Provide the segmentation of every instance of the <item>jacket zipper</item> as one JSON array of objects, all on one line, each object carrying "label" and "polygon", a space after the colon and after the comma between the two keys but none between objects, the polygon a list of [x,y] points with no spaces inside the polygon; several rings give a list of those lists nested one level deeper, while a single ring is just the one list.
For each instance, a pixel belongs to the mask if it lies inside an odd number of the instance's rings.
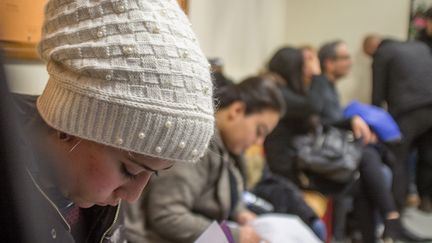
[{"label": "jacket zipper", "polygon": [[46,194],[40,187],[31,174],[26,167],[27,172],[29,175],[33,183],[37,188],[40,192],[51,205],[57,212],[63,221],[67,226],[68,232],[71,232],[71,228],[70,226],[57,207],[49,198]]},{"label": "jacket zipper", "polygon": [[112,223],[108,229],[104,232],[100,241],[100,243],[103,243],[103,241],[106,235],[112,228],[117,220],[120,210],[121,204],[121,200],[117,206],[116,213]]}]

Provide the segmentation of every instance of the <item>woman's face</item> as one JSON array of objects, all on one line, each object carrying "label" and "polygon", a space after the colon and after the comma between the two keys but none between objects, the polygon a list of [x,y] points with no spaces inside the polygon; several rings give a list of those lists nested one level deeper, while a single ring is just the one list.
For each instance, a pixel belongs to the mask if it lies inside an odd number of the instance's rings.
[{"label": "woman's face", "polygon": [[303,67],[303,80],[306,81],[310,81],[313,75],[317,75],[321,74],[321,72],[319,60],[317,55],[315,51],[307,48],[305,48],[301,51],[303,51],[303,58],[304,62]]},{"label": "woman's face", "polygon": [[106,205],[117,205],[120,199],[130,202],[136,201],[152,175],[157,171],[170,168],[174,162],[157,159],[142,155],[136,155],[125,151],[86,140],[82,140],[74,137],[69,144],[73,144],[74,148],[71,152],[65,150],[64,157],[64,163],[62,165],[61,179],[62,189],[66,196],[80,207],[85,208],[95,205],[105,206]]},{"label": "woman's face", "polygon": [[[230,152],[237,155],[241,155],[246,149],[255,144],[262,145],[266,137],[274,128],[277,124],[280,118],[280,114],[274,110],[266,109],[260,112],[245,115],[244,110],[240,108],[235,112],[227,123],[221,130],[221,134],[225,145]],[[236,102],[233,104],[237,104],[241,102]]]}]

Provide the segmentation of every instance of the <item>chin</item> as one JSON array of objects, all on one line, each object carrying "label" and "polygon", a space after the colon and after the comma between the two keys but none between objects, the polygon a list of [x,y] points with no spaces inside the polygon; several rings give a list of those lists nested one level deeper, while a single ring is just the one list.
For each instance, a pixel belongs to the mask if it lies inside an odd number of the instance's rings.
[{"label": "chin", "polygon": [[233,154],[239,156],[243,154],[245,150],[246,149],[240,148],[233,151],[229,151]]}]

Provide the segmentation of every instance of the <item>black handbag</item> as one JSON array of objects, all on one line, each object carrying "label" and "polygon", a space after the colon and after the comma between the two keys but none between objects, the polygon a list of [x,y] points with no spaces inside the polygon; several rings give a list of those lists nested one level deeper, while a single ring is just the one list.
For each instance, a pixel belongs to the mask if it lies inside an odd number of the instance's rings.
[{"label": "black handbag", "polygon": [[307,172],[311,172],[330,180],[337,182],[346,182],[350,181],[357,170],[360,162],[363,150],[363,145],[360,140],[356,140],[352,131],[340,129],[335,127],[325,127],[319,126],[314,133],[296,136],[294,139],[294,146],[297,151],[297,164],[299,169]]}]

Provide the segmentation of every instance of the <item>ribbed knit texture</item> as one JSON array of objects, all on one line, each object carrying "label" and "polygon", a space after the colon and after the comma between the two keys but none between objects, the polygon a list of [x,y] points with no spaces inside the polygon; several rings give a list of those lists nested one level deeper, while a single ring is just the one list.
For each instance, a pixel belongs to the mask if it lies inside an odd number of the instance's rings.
[{"label": "ribbed knit texture", "polygon": [[204,152],[213,133],[214,123],[212,100],[212,87],[208,62],[200,49],[196,38],[190,27],[190,23],[175,0],[49,0],[45,9],[45,18],[39,50],[40,54],[48,63],[49,80],[43,93],[38,100],[37,107],[43,119],[54,128],[72,135],[126,150],[159,158],[180,161],[196,161]]}]

